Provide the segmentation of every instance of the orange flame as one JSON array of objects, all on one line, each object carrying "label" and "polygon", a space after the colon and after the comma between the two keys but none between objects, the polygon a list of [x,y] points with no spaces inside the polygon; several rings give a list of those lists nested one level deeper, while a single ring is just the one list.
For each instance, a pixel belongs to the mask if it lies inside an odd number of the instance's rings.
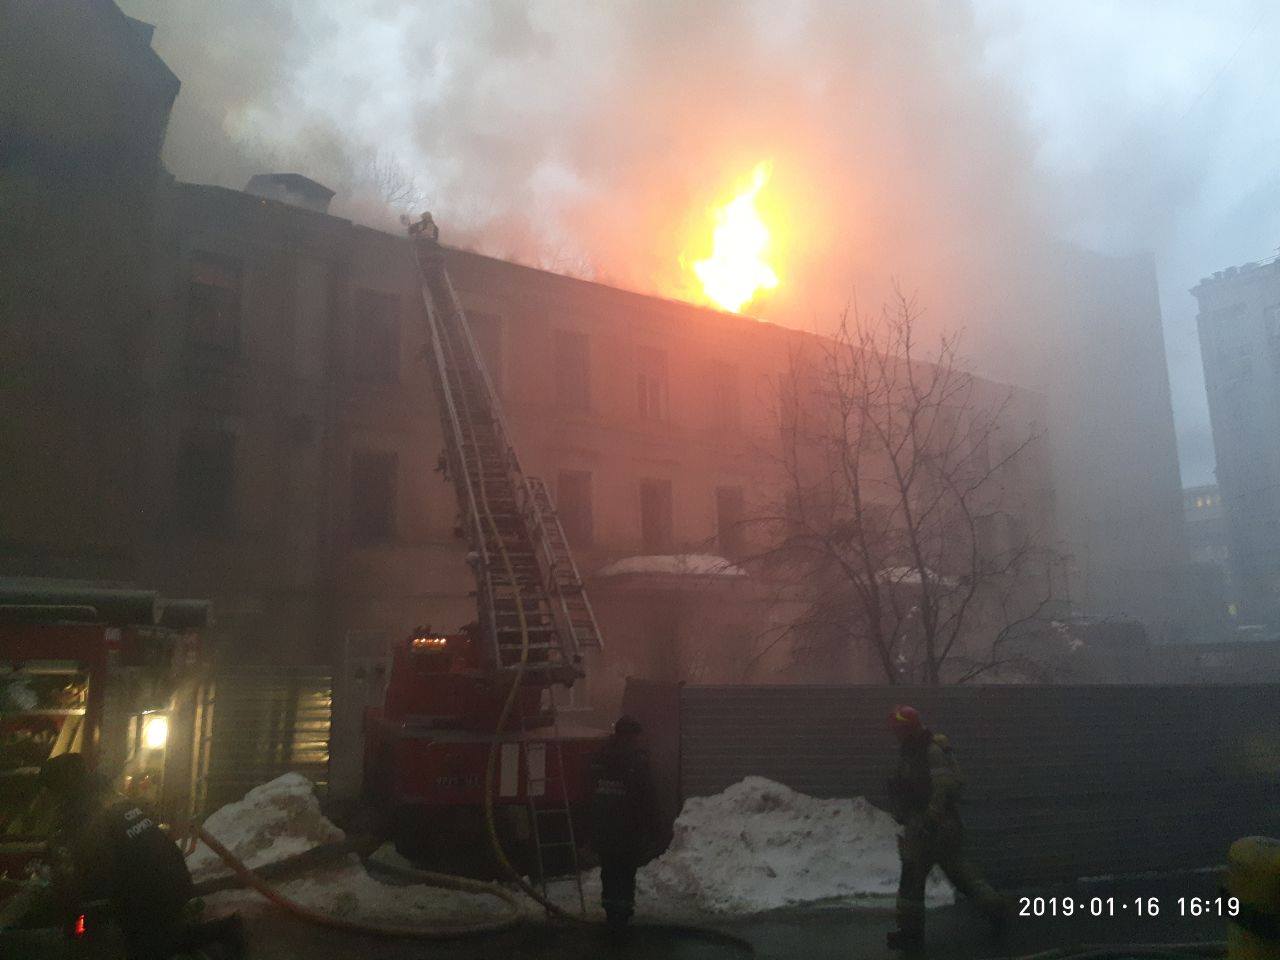
[{"label": "orange flame", "polygon": [[703,295],[723,309],[737,313],[762,291],[775,289],[778,284],[778,276],[765,257],[770,245],[770,231],[761,218],[756,206],[757,197],[773,172],[768,162],[761,162],[754,168],[750,185],[736,196],[714,212],[715,226],[712,237],[712,251],[709,257],[692,263],[692,269],[701,284]]}]

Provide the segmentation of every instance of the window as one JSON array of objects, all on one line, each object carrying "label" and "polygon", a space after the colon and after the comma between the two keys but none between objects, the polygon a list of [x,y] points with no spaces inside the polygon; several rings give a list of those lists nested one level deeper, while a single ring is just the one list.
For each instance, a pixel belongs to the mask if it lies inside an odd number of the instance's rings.
[{"label": "window", "polygon": [[716,429],[724,431],[737,431],[740,427],[741,416],[740,409],[739,375],[737,366],[721,362],[715,362],[712,367],[710,385],[713,392],[711,407],[713,414],[713,425]]},{"label": "window", "polygon": [[593,540],[592,475],[587,471],[560,471],[557,480],[557,512],[566,537],[571,547],[589,546]]},{"label": "window", "polygon": [[367,383],[395,383],[399,377],[400,355],[400,317],[401,301],[398,295],[359,288],[355,293],[351,332],[350,367],[352,379]]},{"label": "window", "polygon": [[480,311],[468,310],[466,315],[469,327],[495,391],[501,394],[503,380],[502,323],[501,316]]},{"label": "window", "polygon": [[641,481],[640,494],[642,551],[647,554],[662,554],[669,553],[672,547],[672,489],[670,480],[645,479]]},{"label": "window", "polygon": [[743,488],[735,486],[729,487],[716,487],[716,524],[718,545],[722,555],[732,560],[743,554],[744,535],[743,523],[745,515]]},{"label": "window", "polygon": [[236,357],[239,347],[242,289],[242,266],[239,260],[206,253],[196,253],[192,256],[188,297],[188,346],[191,358],[200,361],[226,362]]},{"label": "window", "polygon": [[375,542],[392,540],[394,534],[398,460],[396,453],[372,452],[353,453],[351,464],[351,484],[350,517],[352,537],[359,542]]},{"label": "window", "polygon": [[667,363],[665,351],[649,348],[640,348],[638,356],[639,370],[637,379],[639,412],[645,419],[666,420],[667,408]]},{"label": "window", "polygon": [[227,432],[210,430],[190,434],[184,441],[178,459],[176,481],[177,518],[182,529],[205,535],[225,533],[232,527],[234,500],[234,470],[235,436]]},{"label": "window", "polygon": [[554,342],[554,363],[556,402],[560,410],[582,413],[588,412],[590,408],[590,386],[589,339],[587,335],[565,331],[556,331]]}]

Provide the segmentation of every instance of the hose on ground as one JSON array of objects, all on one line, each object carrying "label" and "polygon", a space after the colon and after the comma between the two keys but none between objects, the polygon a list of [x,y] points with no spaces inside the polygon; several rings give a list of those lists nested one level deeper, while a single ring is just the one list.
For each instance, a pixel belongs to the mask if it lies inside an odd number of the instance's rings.
[{"label": "hose on ground", "polygon": [[193,827],[193,831],[245,884],[288,913],[314,924],[332,929],[361,934],[404,938],[444,940],[497,932],[512,928],[524,920],[521,902],[511,892],[499,886],[450,875],[415,870],[405,871],[421,882],[442,888],[492,896],[505,902],[511,908],[505,916],[481,922],[459,923],[444,922],[428,927],[416,927],[368,923],[327,915],[304,906],[286,897],[260,878],[220,842],[201,827]]}]

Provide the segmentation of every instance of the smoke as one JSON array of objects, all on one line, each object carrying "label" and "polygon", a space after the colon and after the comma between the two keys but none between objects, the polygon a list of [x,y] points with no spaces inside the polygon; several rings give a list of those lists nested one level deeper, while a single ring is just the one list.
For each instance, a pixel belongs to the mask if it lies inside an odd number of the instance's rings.
[{"label": "smoke", "polygon": [[337,205],[355,188],[371,153],[402,169],[435,211],[448,237],[529,262],[562,265],[633,289],[692,297],[686,260],[707,237],[708,213],[761,159],[773,160],[774,178],[762,202],[777,236],[778,295],[756,306],[762,314],[805,324],[831,317],[856,293],[873,303],[892,276],[934,288],[939,314],[961,280],[1037,231],[1040,187],[1032,174],[1034,149],[1015,97],[982,64],[985,40],[966,3],[820,2],[793,4],[652,0],[598,5],[512,0],[488,4],[413,5],[382,1],[312,4],[133,0],[126,12],[157,24],[156,48],[184,82],[170,130],[166,161],[180,178],[237,186],[269,165],[307,173],[340,190]]},{"label": "smoke", "polygon": [[[1221,5],[1084,3],[1059,9],[1004,0],[698,0],[621,0],[601,5],[562,0],[412,3],[401,0],[120,0],[127,13],[157,24],[155,47],[184,82],[171,125],[166,161],[180,178],[241,187],[251,173],[288,168],[337,188],[334,211],[383,226],[419,200],[436,214],[446,240],[502,256],[667,296],[696,298],[687,266],[709,238],[709,206],[724,201],[761,160],[772,160],[774,175],[760,202],[775,234],[779,290],[752,311],[789,324],[825,329],[852,298],[874,310],[894,279],[918,295],[929,324],[972,331],[968,349],[992,372],[1008,327],[1037,315],[1052,286],[1056,240],[1064,238],[1111,253],[1156,251],[1176,384],[1186,381],[1187,430],[1205,470],[1203,397],[1189,288],[1199,276],[1230,263],[1267,256],[1280,229],[1274,164],[1276,75],[1264,0],[1225,0]],[[399,202],[387,202],[387,172],[402,187]],[[1246,183],[1230,193],[1235,170],[1246,170]]]}]

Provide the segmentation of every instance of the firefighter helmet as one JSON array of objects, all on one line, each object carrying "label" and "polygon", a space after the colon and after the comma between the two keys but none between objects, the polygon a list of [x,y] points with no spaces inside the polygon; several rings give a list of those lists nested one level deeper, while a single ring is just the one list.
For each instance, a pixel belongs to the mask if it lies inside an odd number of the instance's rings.
[{"label": "firefighter helmet", "polygon": [[888,724],[891,731],[900,736],[922,729],[924,723],[918,710],[908,705],[897,705],[888,718]]}]

